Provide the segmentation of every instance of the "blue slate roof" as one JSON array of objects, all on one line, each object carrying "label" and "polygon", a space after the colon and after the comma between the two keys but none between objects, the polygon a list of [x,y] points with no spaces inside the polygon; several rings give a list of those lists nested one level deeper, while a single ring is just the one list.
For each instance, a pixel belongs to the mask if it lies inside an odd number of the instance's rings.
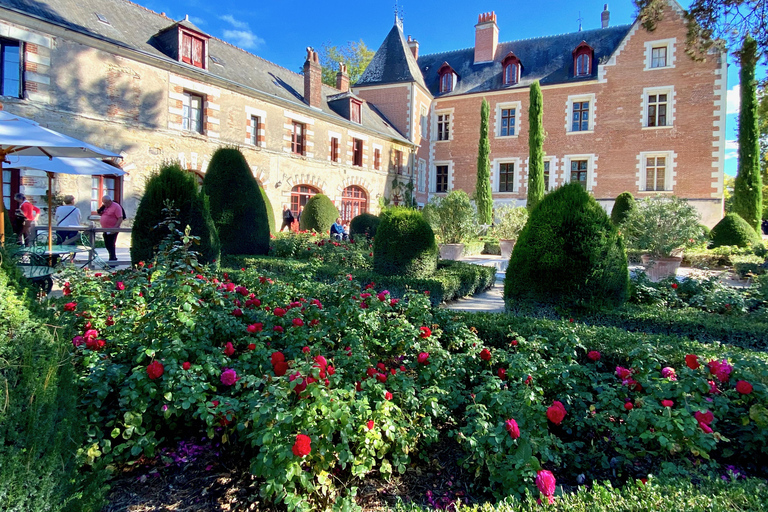
[{"label": "blue slate roof", "polygon": [[415,82],[426,88],[423,77],[415,58],[407,42],[400,26],[396,23],[391,30],[354,87],[362,87],[374,85]]}]

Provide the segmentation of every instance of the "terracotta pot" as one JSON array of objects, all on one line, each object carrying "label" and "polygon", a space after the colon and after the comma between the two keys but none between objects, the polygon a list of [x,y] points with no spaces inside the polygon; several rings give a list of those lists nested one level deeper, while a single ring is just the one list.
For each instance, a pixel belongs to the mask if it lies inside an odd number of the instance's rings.
[{"label": "terracotta pot", "polygon": [[646,254],[641,255],[641,260],[646,269],[646,273],[649,279],[654,282],[658,282],[665,278],[676,275],[677,271],[681,264],[682,260],[682,256],[678,256],[662,258],[655,258]]},{"label": "terracotta pot", "polygon": [[504,259],[509,259],[513,250],[516,240],[512,239],[499,239],[499,243],[501,251],[501,257]]},{"label": "terracotta pot", "polygon": [[446,260],[459,260],[463,254],[464,244],[441,244],[439,248],[440,254],[440,258]]}]

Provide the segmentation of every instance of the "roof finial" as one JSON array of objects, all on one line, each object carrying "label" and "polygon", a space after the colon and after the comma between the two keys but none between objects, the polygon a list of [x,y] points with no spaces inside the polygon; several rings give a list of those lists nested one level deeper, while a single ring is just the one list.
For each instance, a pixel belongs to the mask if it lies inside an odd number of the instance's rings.
[{"label": "roof finial", "polygon": [[583,19],[582,19],[580,11],[579,12],[579,16],[577,19],[579,23],[579,27],[578,31],[581,32],[582,30],[582,23]]}]

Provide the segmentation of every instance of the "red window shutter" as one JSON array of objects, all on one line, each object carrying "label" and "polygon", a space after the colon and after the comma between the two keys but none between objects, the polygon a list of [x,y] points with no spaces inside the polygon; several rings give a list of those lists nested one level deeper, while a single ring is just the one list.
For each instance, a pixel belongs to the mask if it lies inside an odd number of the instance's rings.
[{"label": "red window shutter", "polygon": [[190,38],[191,40],[192,65],[198,67],[203,68],[203,58],[204,54],[203,49],[203,41],[199,39],[195,38]]},{"label": "red window shutter", "polygon": [[192,37],[186,34],[182,34],[181,59],[181,61],[192,65]]}]

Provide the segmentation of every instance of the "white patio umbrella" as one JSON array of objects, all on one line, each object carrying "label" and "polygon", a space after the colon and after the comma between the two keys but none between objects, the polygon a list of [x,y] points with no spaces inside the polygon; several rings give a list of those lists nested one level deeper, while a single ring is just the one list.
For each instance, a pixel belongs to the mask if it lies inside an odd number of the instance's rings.
[{"label": "white patio umbrella", "polygon": [[[121,158],[120,155],[40,126],[29,119],[3,111],[0,103],[0,192],[3,186],[2,165],[8,155],[71,158],[91,158],[95,157],[110,158]],[[4,245],[5,237],[5,225],[4,219],[0,223],[0,246]],[[5,210],[4,201],[0,199],[0,220],[5,218],[3,214]]]}]

